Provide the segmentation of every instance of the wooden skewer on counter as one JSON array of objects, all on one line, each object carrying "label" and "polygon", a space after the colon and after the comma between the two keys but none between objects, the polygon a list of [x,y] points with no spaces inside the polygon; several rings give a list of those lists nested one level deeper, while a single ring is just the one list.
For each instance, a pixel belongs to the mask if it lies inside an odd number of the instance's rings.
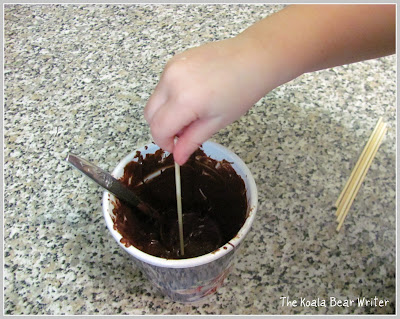
[{"label": "wooden skewer on counter", "polygon": [[338,203],[336,216],[340,216],[340,215],[343,210],[347,205],[355,188],[361,177],[363,172],[365,169],[369,159],[371,157],[374,147],[375,147],[379,137],[379,133],[380,133],[383,127],[382,121],[378,122],[378,126],[376,130],[372,133],[370,139],[364,149],[354,169],[353,170],[354,174],[351,174],[344,192],[342,197]]},{"label": "wooden skewer on counter", "polygon": [[[381,125],[383,119],[384,118],[380,117],[369,139],[360,156],[349,178],[335,204],[335,207],[339,207],[340,202],[341,202],[344,195],[347,192],[349,185],[353,178],[356,172],[359,168],[361,162],[367,150],[371,143],[371,142],[377,131],[379,126]],[[339,211],[337,211],[336,214],[337,216]]]},{"label": "wooden skewer on counter", "polygon": [[387,130],[387,124],[382,122],[382,118],[379,118],[377,123],[352,172],[343,190],[335,204],[337,208],[336,214],[338,225],[336,230],[339,231],[341,228],[352,204],[371,165],[374,158]]}]

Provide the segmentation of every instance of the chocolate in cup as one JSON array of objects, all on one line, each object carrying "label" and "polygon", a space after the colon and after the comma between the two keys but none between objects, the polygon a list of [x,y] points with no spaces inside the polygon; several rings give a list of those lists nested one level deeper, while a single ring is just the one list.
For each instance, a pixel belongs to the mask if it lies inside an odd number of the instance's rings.
[{"label": "chocolate in cup", "polygon": [[[125,157],[113,172],[114,177],[118,178],[135,187],[141,179],[147,186],[135,188],[144,200],[154,200],[150,203],[168,216],[156,230],[150,227],[155,221],[137,220],[131,208],[122,206],[116,198],[108,192],[103,193],[103,212],[109,229],[115,239],[159,290],[174,301],[187,302],[197,301],[213,293],[221,286],[233,263],[240,244],[248,232],[254,219],[257,207],[257,189],[251,173],[241,159],[221,145],[207,141],[193,157],[193,163],[188,162],[189,168],[181,167],[182,181],[187,180],[182,192],[184,217],[185,255],[180,257],[178,244],[175,187],[174,181],[170,187],[161,183],[171,184],[172,179],[167,178],[167,174],[173,174],[173,166],[170,173],[167,168],[173,165],[173,160],[169,153],[165,153],[154,144],[147,145]],[[157,176],[149,176],[157,165],[149,165],[141,167],[137,163],[145,163],[146,159],[160,162],[160,153],[164,159],[162,173],[166,175],[158,179],[157,186],[151,187],[151,182],[156,180]],[[190,174],[200,174],[199,171],[207,177],[205,185],[202,178],[193,178]],[[211,201],[211,196],[222,196],[222,200]],[[232,197],[235,192],[243,195],[240,201],[240,196]],[[210,178],[214,179],[214,183],[209,184]],[[214,171],[208,168],[221,168]],[[239,178],[242,183],[235,184]],[[225,165],[224,171],[220,165]],[[207,214],[209,210],[215,213]],[[224,214],[217,213],[224,210]],[[142,232],[138,236],[135,232]],[[132,174],[138,179],[133,179]]]}]

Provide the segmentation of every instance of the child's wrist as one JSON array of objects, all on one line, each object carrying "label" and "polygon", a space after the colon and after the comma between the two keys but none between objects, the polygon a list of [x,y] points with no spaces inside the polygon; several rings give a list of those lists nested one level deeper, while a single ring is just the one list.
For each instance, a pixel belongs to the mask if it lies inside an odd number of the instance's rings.
[{"label": "child's wrist", "polygon": [[268,44],[251,34],[242,33],[235,38],[241,42],[241,46],[245,48],[246,59],[248,66],[254,73],[254,75],[258,77],[265,89],[266,93],[285,83],[290,81],[304,73],[303,68],[300,62],[289,58],[292,55],[286,53],[279,43],[274,43],[273,38]]}]

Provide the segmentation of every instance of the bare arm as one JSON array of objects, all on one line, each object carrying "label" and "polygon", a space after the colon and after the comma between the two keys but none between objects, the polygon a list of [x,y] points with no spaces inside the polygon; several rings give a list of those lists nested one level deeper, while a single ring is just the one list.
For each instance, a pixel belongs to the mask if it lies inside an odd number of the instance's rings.
[{"label": "bare arm", "polygon": [[[293,5],[260,21],[232,39],[209,43],[186,51],[173,57],[168,63],[156,88],[145,108],[145,117],[149,124],[154,141],[162,148],[173,153],[176,161],[182,165],[197,147],[219,130],[236,120],[242,115],[263,96],[276,87],[291,80],[304,73],[335,66],[391,54],[395,52],[395,5]],[[178,141],[174,147],[174,136],[180,136]]]},{"label": "bare arm", "polygon": [[[265,58],[273,58],[278,62],[290,63],[290,68],[299,74],[383,56],[395,53],[395,5],[292,5],[277,13],[258,22],[243,32],[240,36],[251,38],[261,46],[260,54],[265,54]],[[288,67],[280,66],[282,70]]]}]

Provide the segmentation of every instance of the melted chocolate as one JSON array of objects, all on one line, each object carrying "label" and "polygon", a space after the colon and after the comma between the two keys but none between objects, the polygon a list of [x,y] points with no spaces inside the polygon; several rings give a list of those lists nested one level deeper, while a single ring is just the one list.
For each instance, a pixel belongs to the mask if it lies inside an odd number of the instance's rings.
[{"label": "melted chocolate", "polygon": [[[149,254],[159,257],[174,259],[190,258],[200,256],[216,250],[235,236],[246,220],[247,204],[245,183],[226,160],[216,161],[208,156],[199,148],[181,168],[181,176],[185,255],[181,256],[179,250],[179,238],[176,203],[174,162],[172,153],[167,156],[163,150],[159,150],[152,154],[147,154],[144,158],[139,151],[136,155],[138,161],[132,161],[126,165],[123,177],[119,179],[134,191],[143,201],[152,205],[162,216],[162,220],[156,220],[143,215],[137,209],[133,208],[118,200],[114,203],[113,216],[114,227],[122,236],[121,242],[127,247],[131,245]],[[150,174],[161,171],[160,175],[147,179]]]}]

